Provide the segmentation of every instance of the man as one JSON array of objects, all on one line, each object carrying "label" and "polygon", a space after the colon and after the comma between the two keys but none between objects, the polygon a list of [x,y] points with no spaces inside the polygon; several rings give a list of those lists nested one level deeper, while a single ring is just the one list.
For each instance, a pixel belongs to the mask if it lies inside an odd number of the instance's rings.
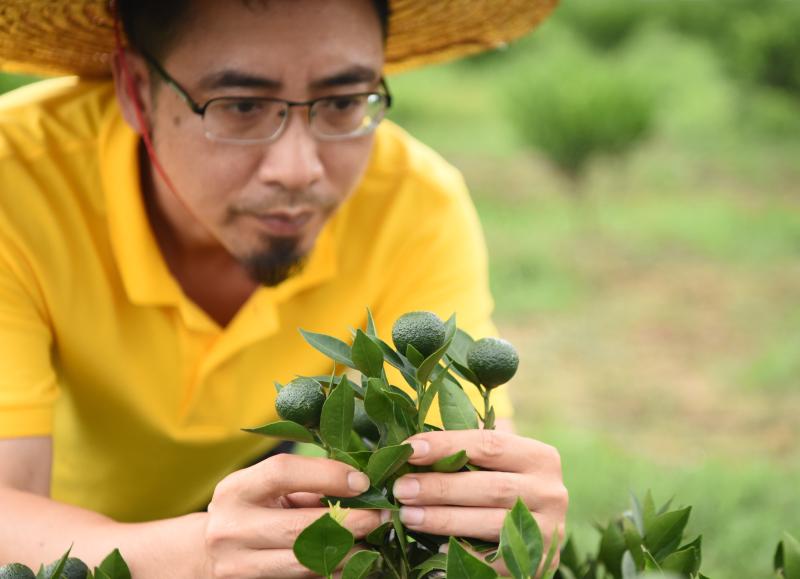
[{"label": "man", "polygon": [[[482,40],[506,41],[532,27],[552,6],[552,1],[444,3],[358,0],[203,0],[162,3],[130,0],[119,7],[131,45],[112,61],[113,84],[103,80],[52,79],[3,98],[0,110],[0,563],[16,560],[32,565],[53,559],[72,544],[73,554],[93,563],[118,546],[137,577],[308,577],[290,550],[299,531],[320,516],[319,494],[355,496],[366,488],[365,476],[340,462],[282,454],[257,461],[273,444],[239,430],[275,419],[273,382],[331,371],[325,361],[302,342],[297,327],[345,336],[348,327],[362,326],[369,305],[384,336],[397,316],[412,309],[459,314],[459,325],[478,337],[492,332],[483,247],[476,218],[457,172],[389,122],[378,126],[391,100],[381,71],[464,54]],[[557,452],[544,444],[505,432],[434,432],[412,438],[415,464],[427,464],[463,448],[487,472],[412,475],[401,479],[395,489],[406,525],[422,531],[497,540],[504,512],[521,495],[536,516],[546,537],[563,528],[566,500]],[[1,64],[102,76],[108,65],[99,57],[112,43],[106,7],[97,0],[34,3],[18,0],[1,18],[19,18],[0,41]],[[380,512],[352,511],[345,523],[360,537],[380,523]],[[388,8],[393,25],[385,39]]]}]

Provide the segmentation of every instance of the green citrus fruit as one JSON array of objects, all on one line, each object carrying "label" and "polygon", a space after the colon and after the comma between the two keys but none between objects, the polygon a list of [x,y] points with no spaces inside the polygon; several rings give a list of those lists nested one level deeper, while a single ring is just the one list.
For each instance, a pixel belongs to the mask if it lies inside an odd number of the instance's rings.
[{"label": "green citrus fruit", "polygon": [[0,567],[0,579],[35,579],[35,575],[31,569],[24,565],[19,563],[13,563]]},{"label": "green citrus fruit", "polygon": [[277,396],[275,405],[278,413],[283,419],[295,422],[307,427],[315,427],[319,424],[322,408],[326,398],[320,383],[310,378],[297,378],[282,388]]},{"label": "green citrus fruit", "polygon": [[446,333],[445,325],[440,318],[431,312],[417,311],[404,314],[394,324],[392,330],[392,338],[395,346],[400,353],[406,355],[407,345],[413,345],[416,350],[426,357],[432,354],[444,344]]},{"label": "green citrus fruit", "polygon": [[[58,579],[86,579],[89,569],[85,563],[79,559],[71,557],[67,559],[67,560],[60,576]],[[45,576],[50,577],[59,562],[55,561],[45,567]]]},{"label": "green citrus fruit", "polygon": [[514,347],[508,341],[497,338],[483,338],[474,342],[467,351],[467,362],[469,369],[474,372],[481,384],[488,388],[493,388],[509,381],[516,373],[519,362],[519,357]]},{"label": "green citrus fruit", "polygon": [[364,407],[363,401],[356,399],[353,423],[353,428],[357,434],[364,438],[374,441],[378,441],[381,436],[377,427],[367,414]]}]

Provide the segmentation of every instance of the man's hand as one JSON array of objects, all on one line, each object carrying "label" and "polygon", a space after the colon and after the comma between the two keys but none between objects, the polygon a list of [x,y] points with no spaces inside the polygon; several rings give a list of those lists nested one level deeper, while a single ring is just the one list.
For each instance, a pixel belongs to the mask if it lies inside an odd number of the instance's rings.
[{"label": "man's hand", "polygon": [[546,553],[555,530],[562,541],[569,495],[562,481],[560,457],[556,449],[543,443],[506,432],[490,430],[432,432],[413,436],[407,441],[413,445],[414,453],[409,462],[416,465],[429,465],[442,458],[465,449],[471,463],[489,470],[452,473],[419,473],[407,475],[396,481],[392,494],[402,503],[401,518],[409,529],[435,534],[470,537],[497,542],[505,515],[519,496],[533,513],[543,534]]},{"label": "man's hand", "polygon": [[[205,535],[208,576],[215,579],[230,578],[291,578],[316,576],[297,561],[292,550],[294,542],[301,531],[329,510],[319,504],[322,495],[349,497],[356,496],[368,489],[369,481],[365,475],[342,463],[326,459],[281,454],[269,458],[251,467],[231,474],[218,484],[208,511],[208,522]],[[380,512],[351,509],[344,523],[357,538],[361,538],[380,524]]]}]

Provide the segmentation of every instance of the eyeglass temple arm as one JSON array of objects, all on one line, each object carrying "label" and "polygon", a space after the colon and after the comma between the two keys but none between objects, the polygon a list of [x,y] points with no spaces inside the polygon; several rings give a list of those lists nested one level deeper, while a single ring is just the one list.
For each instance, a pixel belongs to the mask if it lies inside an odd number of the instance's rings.
[{"label": "eyeglass temple arm", "polygon": [[174,79],[169,75],[156,59],[146,52],[142,51],[141,54],[150,66],[154,68],[157,73],[162,77],[165,82],[171,86],[194,113],[204,117],[205,112],[205,108],[201,106],[191,98],[187,91]]}]

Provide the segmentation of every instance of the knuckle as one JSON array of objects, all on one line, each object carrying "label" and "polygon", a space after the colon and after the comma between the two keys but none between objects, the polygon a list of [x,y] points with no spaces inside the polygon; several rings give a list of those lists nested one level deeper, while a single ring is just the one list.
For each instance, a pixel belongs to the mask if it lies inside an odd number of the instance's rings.
[{"label": "knuckle", "polygon": [[509,473],[498,473],[493,483],[490,487],[490,494],[489,498],[492,504],[487,506],[503,507],[507,507],[515,501],[517,497],[521,497],[522,495],[518,477]]},{"label": "knuckle", "polygon": [[239,480],[241,476],[240,472],[234,472],[226,477],[216,485],[212,497],[211,504],[214,505],[228,502],[238,494],[237,489],[240,487]]},{"label": "knuckle", "polygon": [[502,435],[494,430],[481,430],[480,441],[480,452],[487,458],[496,458],[500,456],[504,453],[504,447]]},{"label": "knuckle", "polygon": [[[286,521],[283,536],[288,537],[293,541],[297,538],[308,525],[301,517],[291,517]],[[271,528],[266,530],[271,533],[275,531]]]},{"label": "knuckle", "polygon": [[436,534],[448,534],[453,524],[454,520],[452,509],[447,508],[439,508],[432,513],[428,510],[430,514],[428,516],[432,519],[431,526]]},{"label": "knuckle", "polygon": [[560,452],[553,446],[547,444],[543,444],[543,452],[544,458],[547,464],[551,465],[554,470],[559,473],[559,477],[562,470],[562,465]]}]

